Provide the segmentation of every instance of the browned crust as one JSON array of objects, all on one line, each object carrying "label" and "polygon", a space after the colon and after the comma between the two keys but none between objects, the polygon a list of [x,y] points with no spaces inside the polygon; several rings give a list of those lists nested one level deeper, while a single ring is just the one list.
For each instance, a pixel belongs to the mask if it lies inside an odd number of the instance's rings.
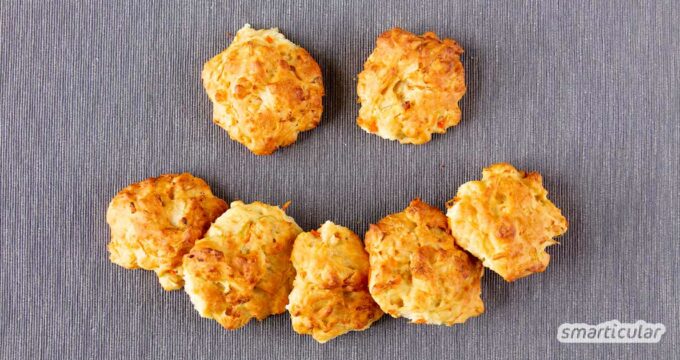
[{"label": "browned crust", "polygon": [[482,180],[469,182],[460,186],[455,197],[447,203],[449,223],[457,244],[482,260],[485,266],[496,272],[509,282],[536,272],[543,272],[548,265],[550,257],[545,249],[549,246],[557,243],[553,238],[566,232],[568,225],[567,221],[556,206],[547,197],[548,193],[542,184],[542,178],[540,173],[519,171],[508,163],[500,163],[484,168]]},{"label": "browned crust", "polygon": [[184,275],[186,282],[185,289],[195,307],[203,317],[214,319],[226,329],[236,329],[245,325],[253,318],[261,320],[271,315],[284,312],[295,275],[295,271],[290,261],[290,255],[294,239],[301,231],[298,225],[278,207],[258,202],[247,204],[238,201],[231,203],[231,208],[215,221],[206,234],[184,258]]},{"label": "browned crust", "polygon": [[481,280],[483,269],[479,261],[455,245],[453,237],[450,235],[445,215],[439,210],[415,198],[404,211],[387,216],[371,226],[365,236],[365,244],[370,260],[369,290],[382,309],[394,317],[407,317],[415,323],[439,324],[450,325],[463,322],[470,317],[479,315],[485,310],[481,297]]},{"label": "browned crust", "polygon": [[111,261],[128,269],[139,268],[156,271],[163,288],[167,290],[174,290],[183,287],[182,270],[182,257],[207,230],[213,220],[223,213],[228,207],[227,203],[213,195],[208,185],[202,180],[187,173],[163,175],[132,184],[123,189],[111,200],[107,212],[107,221],[111,229],[111,240],[108,246]]},{"label": "browned crust", "polygon": [[211,59],[205,64],[202,75],[204,87],[214,106],[214,122],[226,130],[232,139],[239,142],[258,155],[268,155],[281,147],[289,145],[296,141],[299,132],[311,130],[319,124],[323,107],[321,101],[324,91],[321,70],[317,63],[306,50],[289,41],[275,29],[255,30],[246,25],[236,35],[231,45],[225,50]]},{"label": "browned crust", "polygon": [[357,124],[366,131],[388,139],[410,144],[421,144],[429,142],[433,133],[445,133],[447,129],[460,123],[461,113],[458,103],[466,91],[463,66],[460,59],[463,49],[455,40],[449,39],[440,40],[433,32],[427,32],[419,37],[398,27],[385,32],[378,37],[375,49],[364,64],[364,69],[358,76],[357,91],[361,105]]},{"label": "browned crust", "polygon": [[323,343],[350,331],[364,330],[381,317],[383,313],[372,298],[368,290],[369,261],[360,238],[350,230],[331,222],[327,222],[318,229],[297,236],[291,258],[297,273],[288,308],[295,331],[301,334],[309,334],[316,340]]}]

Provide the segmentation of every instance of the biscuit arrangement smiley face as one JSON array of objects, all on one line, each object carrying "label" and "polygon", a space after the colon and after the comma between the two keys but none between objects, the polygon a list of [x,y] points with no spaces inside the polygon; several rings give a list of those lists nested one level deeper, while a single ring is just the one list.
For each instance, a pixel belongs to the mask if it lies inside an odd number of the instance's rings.
[{"label": "biscuit arrangement smiley face", "polygon": [[[416,198],[403,211],[391,214],[368,226],[363,242],[352,230],[328,221],[315,230],[305,231],[285,212],[287,205],[280,207],[259,202],[233,201],[230,206],[213,194],[206,182],[187,173],[164,175],[127,186],[112,199],[105,217],[111,228],[110,261],[126,268],[154,270],[164,290],[184,288],[198,313],[232,331],[247,325],[253,319],[261,320],[288,310],[293,330],[323,343],[349,332],[366,330],[386,313],[395,318],[404,317],[414,324],[456,325],[485,312],[481,291],[485,266],[509,282],[545,270],[550,260],[545,248],[556,243],[554,238],[565,233],[568,225],[560,210],[549,200],[540,173],[526,173],[504,162],[484,168],[482,179],[461,184],[455,197],[447,203],[447,213]],[[295,142],[299,133],[314,128],[320,123],[324,91],[320,68],[307,51],[286,39],[277,29],[256,30],[247,25],[239,31],[228,48],[205,63],[202,76],[204,87],[213,105],[213,120],[233,138],[257,155],[266,155]],[[462,119],[458,103],[466,91],[460,46],[452,39],[439,39],[432,31],[419,36],[395,27],[379,36],[375,48],[358,77],[357,93],[361,104],[357,124],[367,132],[405,144],[423,144],[431,140],[433,134],[443,134]]]}]

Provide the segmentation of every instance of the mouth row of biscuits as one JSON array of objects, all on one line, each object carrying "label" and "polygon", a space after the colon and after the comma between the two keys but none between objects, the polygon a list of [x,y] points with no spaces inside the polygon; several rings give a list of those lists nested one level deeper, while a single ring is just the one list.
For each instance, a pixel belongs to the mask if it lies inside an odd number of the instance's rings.
[{"label": "mouth row of biscuits", "polygon": [[[256,30],[246,24],[235,36],[229,47],[211,59],[204,66],[202,76],[204,88],[213,105],[213,122],[227,131],[230,138],[242,144],[256,155],[268,155],[295,142],[299,133],[313,129],[320,123],[323,109],[322,100],[324,89],[321,70],[318,64],[306,50],[285,38],[276,28]],[[466,90],[463,64],[460,59],[463,49],[454,39],[439,39],[432,31],[419,36],[395,27],[378,36],[374,51],[365,62],[363,71],[357,76],[357,94],[361,106],[356,124],[368,133],[405,144],[423,144],[429,142],[434,134],[442,134],[461,121],[461,110],[458,104]]]},{"label": "mouth row of biscuits", "polygon": [[254,318],[259,320],[289,310],[294,331],[324,342],[348,332],[365,330],[385,313],[419,324],[453,325],[484,313],[484,305],[481,296],[481,280],[485,266],[510,282],[546,269],[550,258],[545,249],[556,242],[553,238],[567,231],[567,221],[549,198],[538,173],[526,173],[505,162],[484,168],[482,180],[468,182],[460,186],[455,197],[447,203],[447,214],[415,198],[402,212],[389,215],[369,227],[363,241],[351,230],[328,221],[318,229],[304,232],[282,207],[256,202],[249,204],[234,200],[230,206],[213,194],[206,182],[187,173],[162,175],[127,186],[112,199],[106,217],[111,229],[111,240],[108,246],[111,261],[128,269],[140,268],[155,271],[164,290],[174,290],[184,287],[200,316],[213,319],[227,329],[238,329]]}]

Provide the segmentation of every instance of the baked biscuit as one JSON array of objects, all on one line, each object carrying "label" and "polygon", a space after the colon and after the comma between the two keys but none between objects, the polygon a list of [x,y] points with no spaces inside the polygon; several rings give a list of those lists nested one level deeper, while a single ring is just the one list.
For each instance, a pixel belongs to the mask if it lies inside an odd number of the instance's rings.
[{"label": "baked biscuit", "polygon": [[323,343],[347,332],[365,330],[383,314],[379,307],[372,299],[367,287],[369,266],[368,258],[360,238],[349,229],[328,221],[318,229],[298,235],[293,248],[291,259],[297,273],[289,299],[288,311],[290,312],[293,328],[297,333],[310,335],[319,342]]},{"label": "baked biscuit", "polygon": [[446,216],[439,210],[415,198],[404,211],[387,216],[374,225],[371,225],[365,237],[365,245],[369,254],[370,264],[369,291],[382,310],[394,317],[405,317],[416,323],[451,325],[464,322],[469,318],[479,315],[485,310],[481,295],[481,280],[483,273],[483,268],[480,262],[457,246],[449,232]]},{"label": "baked biscuit", "polygon": [[295,142],[299,132],[310,130],[316,127],[320,121],[322,110],[322,98],[324,91],[321,71],[317,63],[306,50],[286,39],[277,29],[254,30],[247,23],[236,35],[228,48],[208,61],[204,66],[202,74],[204,87],[214,106],[214,122],[226,130],[232,139],[244,145],[257,155],[271,154],[280,147],[286,146]]},{"label": "baked biscuit", "polygon": [[164,290],[175,290],[183,287],[182,268],[182,258],[191,248],[196,240],[202,237],[214,219],[228,209],[227,203],[213,195],[208,185],[203,180],[186,173],[181,174],[169,174],[149,179],[130,185],[119,192],[111,201],[107,211],[106,218],[111,230],[111,240],[108,246],[111,262],[129,269],[141,268],[155,271]]},{"label": "baked biscuit", "polygon": [[261,320],[270,315],[284,312],[295,274],[290,258],[293,243],[297,235],[302,231],[295,221],[280,208],[259,202],[248,204],[239,201],[231,202],[231,208],[216,220],[205,235],[184,258],[185,290],[189,295],[194,306],[201,316],[214,319],[226,329],[236,329],[245,325],[253,318]]},{"label": "baked biscuit", "polygon": [[449,224],[458,245],[483,261],[484,265],[499,274],[508,282],[546,269],[550,258],[545,250],[548,246],[558,243],[552,238],[567,232],[567,221],[556,206],[547,197],[547,191],[542,185],[541,175],[535,172],[527,173],[518,170],[508,163],[500,163],[484,168],[482,181],[471,181],[460,186],[456,195],[447,205]]},{"label": "baked biscuit", "polygon": [[463,49],[456,41],[449,39],[440,40],[433,32],[426,32],[420,37],[397,27],[387,31],[378,37],[375,49],[364,64],[364,69],[358,76],[357,91],[361,105],[357,122],[362,129],[386,139],[395,140],[405,144],[422,144],[430,141],[433,133],[444,134],[449,127],[457,125],[461,119],[461,112],[458,103],[465,93],[464,69],[460,59]]}]

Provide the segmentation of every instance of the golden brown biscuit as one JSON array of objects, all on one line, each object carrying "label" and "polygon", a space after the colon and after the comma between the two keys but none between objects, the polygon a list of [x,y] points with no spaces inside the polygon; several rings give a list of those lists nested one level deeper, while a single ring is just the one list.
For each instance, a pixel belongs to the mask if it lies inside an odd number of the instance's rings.
[{"label": "golden brown biscuit", "polygon": [[175,290],[183,287],[182,268],[182,258],[191,248],[196,240],[203,236],[213,220],[229,208],[227,203],[213,195],[208,185],[202,180],[187,173],[162,175],[156,178],[152,178],[130,185],[122,190],[111,200],[106,217],[111,230],[111,240],[108,246],[111,261],[123,267],[130,269],[140,268],[155,271],[164,290]]},{"label": "golden brown biscuit", "polygon": [[394,317],[405,317],[416,323],[454,325],[484,312],[484,306],[481,297],[481,278],[483,274],[483,267],[479,261],[455,245],[453,237],[449,233],[446,216],[439,210],[415,198],[404,211],[387,216],[374,225],[371,225],[365,237],[365,245],[369,254],[370,264],[369,290],[375,300],[385,312]]},{"label": "golden brown biscuit", "polygon": [[324,91],[321,71],[318,65],[307,51],[286,39],[277,29],[254,30],[247,23],[236,35],[228,48],[208,61],[204,66],[202,75],[204,87],[214,106],[214,122],[226,130],[232,139],[244,145],[257,155],[271,154],[280,147],[286,146],[295,142],[299,132],[310,130],[316,127],[320,121],[322,110],[322,98]]},{"label": "golden brown biscuit", "polygon": [[397,140],[401,143],[422,144],[430,141],[433,133],[445,133],[448,128],[458,124],[461,118],[461,112],[458,103],[465,93],[464,69],[459,57],[464,49],[452,39],[440,40],[433,32],[426,32],[421,37],[396,27],[387,31],[378,37],[375,49],[364,64],[364,69],[358,76],[357,92],[361,106],[357,123],[364,130],[390,140]]},{"label": "golden brown biscuit", "polygon": [[293,248],[291,259],[297,273],[289,300],[288,309],[291,315],[293,329],[300,334],[309,334],[318,342],[323,343],[347,332],[364,330],[381,317],[383,313],[371,297],[367,287],[369,266],[368,258],[360,238],[349,229],[328,221],[318,229],[298,235]]},{"label": "golden brown biscuit", "polygon": [[210,228],[203,239],[199,240],[184,258],[184,277],[186,282],[185,289],[196,309],[203,317],[214,319],[226,329],[236,329],[245,325],[253,318],[261,320],[270,315],[284,312],[295,274],[290,258],[293,243],[297,235],[302,231],[295,221],[280,208],[259,202],[248,204],[239,201],[231,202],[231,208],[217,219]]},{"label": "golden brown biscuit", "polygon": [[550,258],[545,250],[548,246],[558,243],[552,238],[567,232],[567,221],[556,206],[547,197],[547,191],[542,185],[541,175],[535,172],[527,173],[518,170],[508,163],[498,163],[484,169],[482,181],[471,181],[460,186],[456,195],[447,205],[450,227],[458,245],[483,261],[484,265],[499,274],[508,282],[546,269]]}]

